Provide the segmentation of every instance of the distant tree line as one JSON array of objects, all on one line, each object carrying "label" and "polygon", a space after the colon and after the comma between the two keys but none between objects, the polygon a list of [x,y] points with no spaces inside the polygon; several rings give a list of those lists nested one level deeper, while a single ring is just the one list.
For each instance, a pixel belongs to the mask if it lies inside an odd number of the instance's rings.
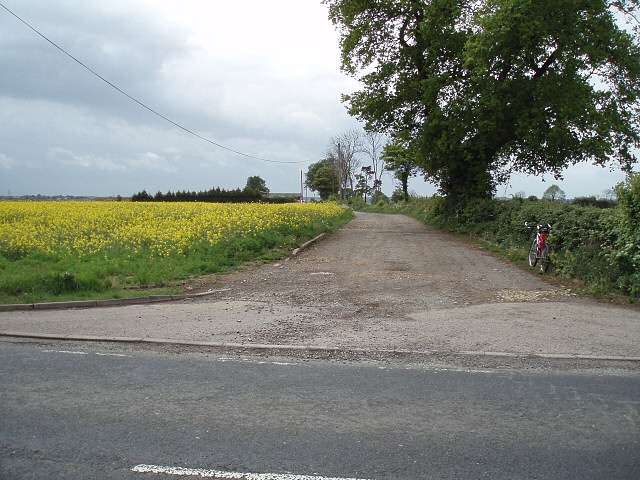
[{"label": "distant tree line", "polygon": [[584,197],[577,197],[572,200],[571,203],[581,206],[585,207],[592,206],[599,208],[614,208],[617,204],[616,199],[604,198],[598,198],[595,196],[588,196]]},{"label": "distant tree line", "polygon": [[150,202],[154,201],[159,202],[192,202],[196,201],[201,202],[224,203],[238,203],[257,202],[262,200],[262,195],[259,191],[244,189],[226,190],[218,188],[198,192],[192,191],[180,191],[163,193],[159,191],[154,195],[151,195],[144,190],[131,196],[131,201],[135,201]]},{"label": "distant tree line", "polygon": [[218,187],[205,191],[180,191],[163,193],[159,191],[154,195],[151,195],[144,190],[131,196],[131,201],[136,202],[198,202],[221,203],[252,203],[256,202],[271,203],[291,203],[296,201],[296,198],[283,196],[268,197],[269,190],[266,186],[265,182],[260,177],[255,176],[249,178],[244,189],[237,188],[232,190],[225,190]]}]

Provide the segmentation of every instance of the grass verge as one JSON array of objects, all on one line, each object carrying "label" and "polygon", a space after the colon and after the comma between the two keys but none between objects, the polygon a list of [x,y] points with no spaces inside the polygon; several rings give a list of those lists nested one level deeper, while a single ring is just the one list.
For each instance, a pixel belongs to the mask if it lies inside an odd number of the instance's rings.
[{"label": "grass verge", "polygon": [[331,234],[350,221],[353,215],[352,210],[344,209],[343,214],[305,224],[285,225],[266,230],[258,234],[240,235],[213,245],[203,240],[194,242],[180,254],[167,256],[153,255],[151,248],[127,249],[112,249],[107,253],[91,254],[80,257],[72,254],[50,254],[34,251],[14,259],[0,255],[0,304],[25,304],[43,302],[95,299],[95,300],[184,293],[185,281],[205,275],[227,273],[243,266],[268,263],[287,257],[294,249],[323,232]]}]

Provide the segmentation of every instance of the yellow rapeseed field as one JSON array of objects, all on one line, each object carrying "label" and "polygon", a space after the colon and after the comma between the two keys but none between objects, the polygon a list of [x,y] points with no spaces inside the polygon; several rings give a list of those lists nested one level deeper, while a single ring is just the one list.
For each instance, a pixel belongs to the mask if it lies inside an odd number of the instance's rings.
[{"label": "yellow rapeseed field", "polygon": [[181,203],[81,202],[49,202],[1,201],[0,206],[0,255],[17,258],[34,251],[55,255],[72,254],[82,258],[88,255],[104,255],[107,259],[111,252],[117,251],[120,255],[125,250],[134,254],[146,252],[153,256],[163,257],[184,254],[191,246],[206,243],[213,245],[233,237],[258,235],[270,229],[278,229],[286,226],[299,227],[343,214],[342,207],[332,203],[312,204],[239,204]]}]

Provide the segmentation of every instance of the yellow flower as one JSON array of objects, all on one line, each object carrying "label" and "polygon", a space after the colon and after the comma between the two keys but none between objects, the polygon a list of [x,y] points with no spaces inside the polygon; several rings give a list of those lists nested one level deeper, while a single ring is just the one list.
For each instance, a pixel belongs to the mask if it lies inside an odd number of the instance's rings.
[{"label": "yellow flower", "polygon": [[82,258],[88,255],[101,255],[107,258],[112,250],[125,251],[135,254],[146,251],[153,256],[183,255],[198,244],[214,245],[222,241],[245,236],[256,236],[271,230],[290,227],[297,228],[340,215],[343,211],[341,207],[333,203],[305,204],[223,204],[201,203],[142,203],[120,202],[46,202],[0,201],[0,254],[9,258],[20,257],[32,252],[39,252],[49,255],[63,255],[72,254]]}]

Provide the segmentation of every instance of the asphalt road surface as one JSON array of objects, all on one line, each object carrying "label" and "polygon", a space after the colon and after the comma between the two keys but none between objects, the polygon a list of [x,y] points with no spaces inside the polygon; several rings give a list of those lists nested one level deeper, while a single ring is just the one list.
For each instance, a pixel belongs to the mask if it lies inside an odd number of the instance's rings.
[{"label": "asphalt road surface", "polygon": [[65,350],[64,344],[30,345],[0,343],[0,479],[176,479],[184,477],[239,478],[258,480],[294,480],[336,478],[378,479],[585,478],[627,479],[640,478],[640,376],[624,374],[603,376],[547,372],[446,370],[318,362],[228,359],[202,354],[175,354],[155,352],[102,350],[88,345]]}]

